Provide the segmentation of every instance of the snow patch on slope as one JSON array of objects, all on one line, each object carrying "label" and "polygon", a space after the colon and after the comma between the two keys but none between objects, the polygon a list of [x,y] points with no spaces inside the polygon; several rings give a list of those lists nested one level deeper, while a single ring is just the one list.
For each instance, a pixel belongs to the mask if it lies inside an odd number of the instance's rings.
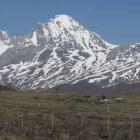
[{"label": "snow patch on slope", "polygon": [[110,49],[113,49],[119,46],[120,45],[114,45],[109,43],[105,41],[104,40],[105,45]]},{"label": "snow patch on slope", "polygon": [[13,45],[9,46],[7,45],[3,45],[1,46],[0,47],[0,56],[2,54],[8,49],[13,47]]}]

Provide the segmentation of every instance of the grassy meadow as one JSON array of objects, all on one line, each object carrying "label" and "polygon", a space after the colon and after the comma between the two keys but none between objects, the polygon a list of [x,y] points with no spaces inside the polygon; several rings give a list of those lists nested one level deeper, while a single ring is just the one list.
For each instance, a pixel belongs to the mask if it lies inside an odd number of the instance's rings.
[{"label": "grassy meadow", "polygon": [[53,93],[47,93],[27,92],[5,91],[1,91],[0,96],[0,140],[139,140],[140,138],[140,89],[120,94],[110,95],[103,95],[81,94],[75,94]]}]

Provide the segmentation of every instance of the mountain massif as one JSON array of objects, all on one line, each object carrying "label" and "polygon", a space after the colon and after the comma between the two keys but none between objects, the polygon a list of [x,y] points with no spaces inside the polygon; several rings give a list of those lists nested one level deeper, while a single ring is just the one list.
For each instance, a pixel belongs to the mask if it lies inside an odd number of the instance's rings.
[{"label": "mountain massif", "polygon": [[[140,44],[138,43],[131,45],[114,45],[110,44],[103,40],[100,36],[93,32],[86,30],[81,24],[77,22],[69,16],[65,15],[57,15],[46,23],[38,23],[36,27],[30,30],[26,35],[22,36],[15,35],[11,36],[5,31],[0,30],[0,81],[2,81],[6,84],[11,85],[17,88],[17,89],[25,91],[25,90],[44,91],[48,90],[57,86],[62,87],[63,91],[67,91],[78,92],[82,85],[86,85],[84,91],[92,92],[96,92],[97,86],[101,92],[105,91],[102,89],[108,89],[116,86],[119,84],[128,84],[128,87],[138,87],[140,80]],[[128,88],[124,90],[122,91],[128,90]],[[74,87],[73,91],[71,89]],[[65,88],[70,87],[72,88]]]}]

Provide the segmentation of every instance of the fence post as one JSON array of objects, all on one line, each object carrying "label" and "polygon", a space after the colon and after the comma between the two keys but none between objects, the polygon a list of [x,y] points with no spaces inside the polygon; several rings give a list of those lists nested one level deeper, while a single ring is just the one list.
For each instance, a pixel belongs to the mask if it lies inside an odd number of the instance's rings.
[{"label": "fence post", "polygon": [[[110,131],[110,119],[109,114],[108,117],[107,121],[108,127],[107,129],[108,133],[108,137],[110,134],[109,135]],[[110,105],[108,105],[108,114],[110,113]]]},{"label": "fence post", "polygon": [[52,129],[53,131],[54,123],[54,116],[52,112]]},{"label": "fence post", "polygon": [[108,136],[110,136],[110,119],[108,115]]},{"label": "fence post", "polygon": [[110,111],[110,106],[108,104],[108,114]]},{"label": "fence post", "polygon": [[133,133],[133,121],[131,116],[131,137]]},{"label": "fence post", "polygon": [[24,123],[23,118],[22,116],[22,129],[24,127]]},{"label": "fence post", "polygon": [[40,101],[39,103],[39,107],[41,107]]},{"label": "fence post", "polygon": [[82,117],[82,130],[84,126],[84,124],[83,115]]}]

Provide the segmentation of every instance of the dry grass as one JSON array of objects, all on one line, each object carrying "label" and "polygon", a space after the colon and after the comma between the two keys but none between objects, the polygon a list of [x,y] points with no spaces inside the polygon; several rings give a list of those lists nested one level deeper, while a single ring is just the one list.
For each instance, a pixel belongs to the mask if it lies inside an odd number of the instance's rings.
[{"label": "dry grass", "polygon": [[[140,140],[140,131],[139,133],[140,125],[140,114],[139,110],[140,100],[140,90],[134,90],[136,91],[128,92],[123,94],[115,95],[110,95],[102,96],[104,95],[66,94],[44,93],[22,92],[2,91],[0,95],[0,140],[102,140],[106,139],[113,140]],[[107,102],[100,102],[100,100],[106,98],[111,99]],[[125,99],[117,102],[116,100],[117,96]],[[108,117],[110,118],[110,123],[109,125],[110,129],[108,133]],[[108,114],[108,104],[110,108],[110,112]],[[52,127],[52,113],[54,117]],[[121,108],[123,109],[121,115]],[[131,117],[133,122],[131,123]]]}]

